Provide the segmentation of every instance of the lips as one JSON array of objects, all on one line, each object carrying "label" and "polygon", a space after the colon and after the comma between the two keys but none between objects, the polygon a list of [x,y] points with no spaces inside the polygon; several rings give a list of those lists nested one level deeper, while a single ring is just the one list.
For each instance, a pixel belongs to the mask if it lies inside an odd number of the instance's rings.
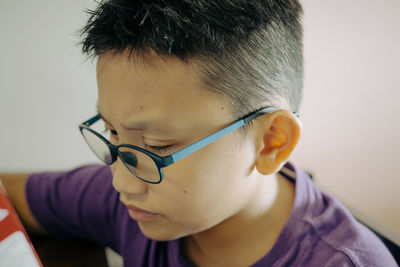
[{"label": "lips", "polygon": [[154,213],[144,210],[143,210],[131,205],[129,205],[123,204],[127,207],[130,217],[136,221],[141,222],[149,222],[158,220],[161,216],[161,214]]}]

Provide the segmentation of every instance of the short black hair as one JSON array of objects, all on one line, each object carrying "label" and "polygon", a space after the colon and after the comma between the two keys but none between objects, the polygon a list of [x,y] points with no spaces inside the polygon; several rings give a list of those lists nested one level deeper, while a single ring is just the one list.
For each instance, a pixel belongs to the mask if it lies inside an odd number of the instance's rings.
[{"label": "short black hair", "polygon": [[301,21],[302,9],[300,3],[295,0],[130,0],[105,0],[100,2],[96,9],[89,11],[90,17],[82,32],[82,50],[89,56],[96,56],[109,52],[122,52],[128,49],[140,53],[145,53],[151,50],[158,54],[177,57],[183,61],[193,59],[201,65],[203,82],[209,90],[229,98],[238,116],[283,99],[289,108],[297,112],[300,104],[303,81],[302,28]]}]

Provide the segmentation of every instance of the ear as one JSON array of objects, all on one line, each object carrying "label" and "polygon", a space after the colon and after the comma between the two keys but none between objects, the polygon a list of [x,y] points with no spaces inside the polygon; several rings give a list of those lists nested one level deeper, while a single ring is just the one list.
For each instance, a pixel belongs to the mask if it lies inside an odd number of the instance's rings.
[{"label": "ear", "polygon": [[290,155],[292,153],[298,142],[301,134],[302,126],[298,118],[292,113],[286,110],[279,110],[274,113],[262,116],[257,121],[257,151],[256,167],[259,172],[266,175],[277,172],[285,163]]}]

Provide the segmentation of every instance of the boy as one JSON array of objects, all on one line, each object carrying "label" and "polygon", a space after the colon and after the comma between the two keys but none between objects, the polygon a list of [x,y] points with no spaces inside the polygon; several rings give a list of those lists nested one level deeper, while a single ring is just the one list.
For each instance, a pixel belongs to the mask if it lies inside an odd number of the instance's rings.
[{"label": "boy", "polygon": [[[97,58],[98,114],[81,124],[80,130],[90,148],[107,165],[82,167],[69,172],[44,173],[18,177],[1,177],[25,224],[35,231],[46,232],[62,238],[83,238],[111,247],[123,256],[125,266],[350,266],[396,266],[390,254],[374,235],[356,222],[336,200],[320,192],[306,175],[287,161],[300,137],[301,125],[297,115],[301,99],[302,79],[302,54],[301,5],[296,1],[152,1],[111,0],[102,2],[92,14],[83,31],[83,51]],[[105,129],[95,130],[97,125],[104,122]]]}]

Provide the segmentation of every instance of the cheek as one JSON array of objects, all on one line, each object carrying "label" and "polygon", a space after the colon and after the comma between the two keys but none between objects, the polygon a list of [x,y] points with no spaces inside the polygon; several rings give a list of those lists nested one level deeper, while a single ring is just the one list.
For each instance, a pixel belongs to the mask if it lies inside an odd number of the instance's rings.
[{"label": "cheek", "polygon": [[242,146],[234,145],[229,139],[224,142],[216,143],[200,150],[186,158],[165,169],[165,182],[171,184],[178,186],[180,193],[179,195],[181,199],[176,200],[176,211],[182,216],[191,221],[197,222],[202,221],[212,221],[221,220],[221,217],[228,216],[240,206],[244,196],[246,175],[247,177],[251,164],[251,160],[247,151]]},{"label": "cheek", "polygon": [[187,189],[187,191],[192,194],[198,194],[203,190],[207,189],[209,193],[226,179],[225,176],[231,174],[233,166],[228,151],[224,151],[213,147],[205,147],[184,159],[165,169],[164,168],[165,179],[169,182],[174,183]]},{"label": "cheek", "polygon": [[232,181],[241,177],[248,175],[251,170],[254,160],[253,153],[251,149],[252,147],[235,138],[227,136],[199,150],[178,162],[164,169],[166,179],[182,184],[196,188],[206,186],[211,187],[214,185],[224,184],[225,182]]}]

